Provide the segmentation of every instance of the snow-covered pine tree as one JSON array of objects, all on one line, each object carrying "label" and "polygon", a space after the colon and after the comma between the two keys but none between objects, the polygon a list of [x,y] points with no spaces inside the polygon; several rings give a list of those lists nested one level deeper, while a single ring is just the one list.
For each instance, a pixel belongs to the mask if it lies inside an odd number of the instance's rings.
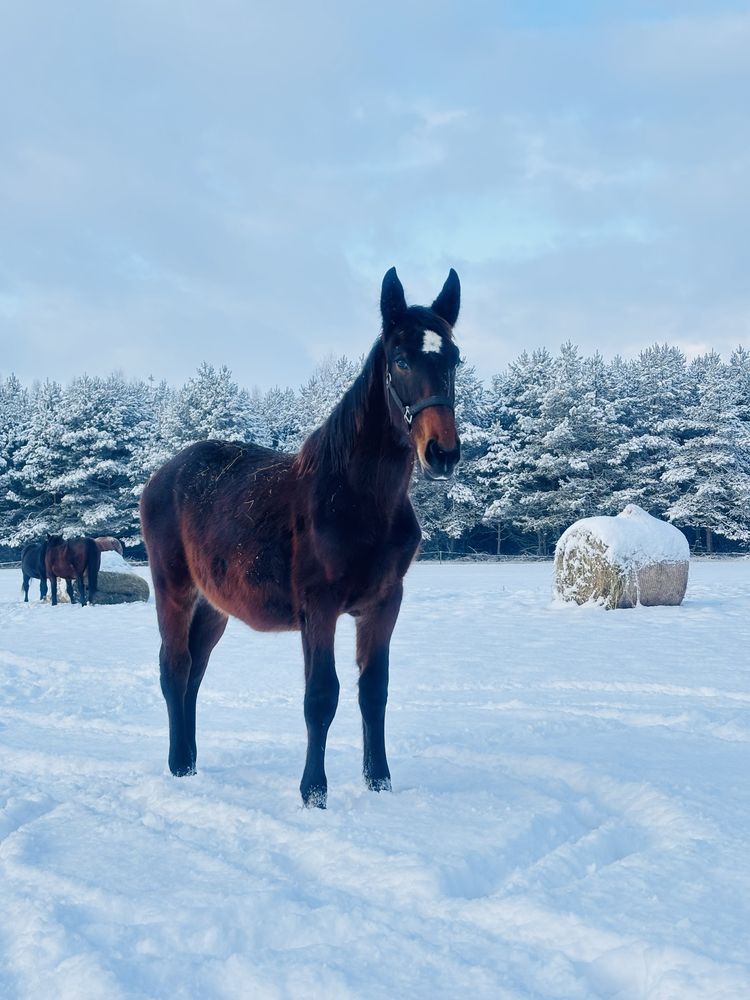
[{"label": "snow-covered pine tree", "polygon": [[480,471],[486,481],[486,493],[489,499],[483,518],[501,532],[506,524],[523,532],[536,535],[538,554],[546,554],[550,534],[557,524],[549,518],[550,495],[557,487],[557,482],[547,476],[544,470],[545,456],[543,437],[549,428],[545,426],[542,414],[544,403],[553,381],[553,358],[545,348],[531,353],[523,352],[507,371],[493,380],[490,405],[494,418],[487,453],[480,465]]},{"label": "snow-covered pine tree", "polygon": [[552,533],[556,535],[575,520],[609,510],[616,479],[608,461],[621,436],[621,430],[609,399],[606,368],[600,354],[584,360],[574,345],[568,343],[563,345],[554,363],[552,382],[541,406],[541,426],[544,430],[539,468],[540,472],[548,482],[556,483],[556,488],[546,496],[547,515]]},{"label": "snow-covered pine tree", "polygon": [[8,492],[11,487],[12,474],[16,464],[16,454],[28,438],[28,425],[30,420],[28,391],[13,374],[5,378],[0,378],[0,539],[4,536],[12,514],[15,512],[16,503],[8,498]]},{"label": "snow-covered pine tree", "polygon": [[163,429],[165,450],[170,456],[188,445],[197,441],[212,438],[231,440],[253,441],[262,436],[261,421],[254,402],[247,390],[241,389],[232,378],[230,370],[224,365],[218,369],[204,361],[199,367],[196,374],[178,391],[166,415]]},{"label": "snow-covered pine tree", "polygon": [[288,452],[295,451],[299,445],[301,435],[300,420],[300,401],[292,388],[281,388],[277,386],[270,389],[259,399],[259,411],[265,436],[258,443],[274,449]]},{"label": "snow-covered pine tree", "polygon": [[361,370],[364,363],[364,357],[352,362],[345,355],[338,358],[329,357],[318,366],[308,381],[301,386],[297,397],[298,413],[298,428],[296,437],[289,439],[290,450],[297,450],[308,436],[327,418]]},{"label": "snow-covered pine tree", "polygon": [[14,453],[12,466],[7,470],[4,483],[7,512],[2,528],[3,533],[0,543],[15,547],[40,538],[46,531],[57,532],[64,527],[61,506],[62,496],[51,484],[69,469],[68,457],[62,444],[62,421],[63,391],[58,383],[48,380],[34,388],[30,400],[30,414],[23,442]]},{"label": "snow-covered pine tree", "polygon": [[680,443],[671,456],[662,478],[676,494],[667,511],[668,517],[678,525],[694,527],[705,531],[706,551],[713,552],[713,536],[717,534],[727,539],[750,542],[750,425],[741,417],[745,402],[739,381],[714,351],[694,360],[688,371],[695,390],[686,413],[668,423],[677,425]]},{"label": "snow-covered pine tree", "polygon": [[679,420],[690,400],[690,384],[685,356],[678,348],[657,344],[640,353],[638,359],[626,366],[614,366],[613,377],[615,418],[623,429],[623,437],[612,454],[611,465],[620,484],[613,496],[614,509],[621,509],[629,503],[635,503],[656,516],[664,516],[670,504],[676,497],[675,485],[665,480],[663,476],[680,441]]}]

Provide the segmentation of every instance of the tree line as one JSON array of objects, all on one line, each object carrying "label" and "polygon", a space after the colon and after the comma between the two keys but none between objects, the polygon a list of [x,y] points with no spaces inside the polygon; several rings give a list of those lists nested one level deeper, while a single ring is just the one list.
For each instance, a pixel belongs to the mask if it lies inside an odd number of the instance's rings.
[{"label": "tree line", "polygon": [[[656,344],[631,360],[584,356],[569,342],[555,355],[544,349],[523,354],[486,384],[469,364],[457,371],[456,410],[463,456],[453,482],[434,484],[415,476],[412,494],[426,535],[422,553],[549,554],[559,534],[578,517],[619,512],[627,503],[635,503],[685,530],[695,550],[746,549],[750,541],[750,351],[740,347],[725,361],[713,351],[689,361],[677,347]],[[110,533],[139,546],[138,500],[147,476],[182,447],[208,437],[244,440],[292,452],[331,410],[361,368],[361,362],[342,357],[324,362],[300,388],[277,387],[263,393],[239,387],[228,369],[204,363],[182,387],[155,381],[81,375],[64,385],[49,380],[25,387],[13,374],[0,379],[0,543],[7,557],[46,532]]]}]

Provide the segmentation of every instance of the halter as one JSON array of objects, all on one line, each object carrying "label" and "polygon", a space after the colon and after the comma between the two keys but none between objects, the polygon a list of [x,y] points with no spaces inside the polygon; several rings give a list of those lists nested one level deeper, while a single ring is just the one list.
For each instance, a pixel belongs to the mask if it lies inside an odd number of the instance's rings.
[{"label": "halter", "polygon": [[410,430],[415,415],[427,408],[440,405],[446,406],[454,410],[455,391],[453,381],[451,379],[451,396],[441,395],[435,395],[427,397],[414,404],[405,404],[399,396],[392,383],[391,371],[386,370],[386,385],[389,392],[402,414]]}]

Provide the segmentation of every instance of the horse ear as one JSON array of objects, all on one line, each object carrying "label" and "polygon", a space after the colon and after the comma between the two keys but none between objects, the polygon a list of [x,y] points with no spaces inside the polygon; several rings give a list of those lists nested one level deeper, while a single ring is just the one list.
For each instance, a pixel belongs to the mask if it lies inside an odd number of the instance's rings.
[{"label": "horse ear", "polygon": [[397,275],[396,269],[393,267],[385,274],[382,285],[380,305],[384,332],[401,320],[406,312],[407,308],[403,287]]},{"label": "horse ear", "polygon": [[460,305],[460,284],[458,276],[455,270],[451,268],[449,274],[439,295],[432,304],[432,310],[453,327],[458,317]]}]

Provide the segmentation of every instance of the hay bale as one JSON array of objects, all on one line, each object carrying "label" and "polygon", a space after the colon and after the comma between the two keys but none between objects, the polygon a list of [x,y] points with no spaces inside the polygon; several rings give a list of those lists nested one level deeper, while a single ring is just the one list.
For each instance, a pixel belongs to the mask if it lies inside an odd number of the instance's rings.
[{"label": "hay bale", "polygon": [[101,552],[101,565],[98,577],[97,589],[95,599],[95,604],[105,605],[143,601],[148,601],[150,594],[148,583],[141,577],[133,573],[123,557],[115,550]]},{"label": "hay bale", "polygon": [[636,505],[629,505],[615,517],[594,517],[582,519],[569,527],[558,541],[555,552],[555,592],[560,599],[582,604],[593,600],[608,608],[630,608],[639,603],[646,606],[680,605],[687,589],[689,561],[689,546],[684,534],[672,525],[653,517]]}]

